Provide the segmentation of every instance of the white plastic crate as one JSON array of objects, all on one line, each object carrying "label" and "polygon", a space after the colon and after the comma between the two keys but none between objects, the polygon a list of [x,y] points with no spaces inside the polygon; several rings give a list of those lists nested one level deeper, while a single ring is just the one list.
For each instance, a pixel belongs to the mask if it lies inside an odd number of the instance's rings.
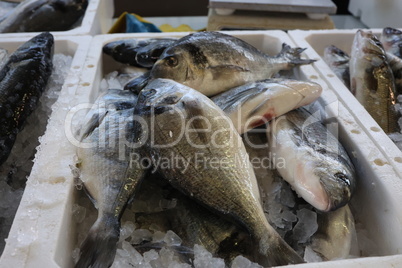
[{"label": "white plastic crate", "polygon": [[[9,238],[9,243],[0,265],[6,267],[72,267],[72,252],[76,243],[76,228],[72,218],[72,206],[77,201],[71,172],[68,165],[73,163],[74,145],[67,141],[66,126],[70,129],[70,123],[65,124],[63,120],[69,110],[74,106],[81,103],[83,107],[87,107],[86,103],[94,101],[98,95],[100,82],[104,75],[116,69],[121,65],[108,56],[102,54],[103,44],[120,39],[135,38],[176,37],[184,36],[188,33],[171,33],[145,34],[126,34],[104,35],[94,37],[77,87],[71,90],[71,94],[60,100],[60,112],[52,118],[42,144],[42,152],[38,155],[35,171],[31,177]],[[376,245],[375,255],[388,257],[363,257],[355,259],[298,265],[293,267],[399,267],[402,263],[402,249],[402,212],[399,207],[402,201],[402,181],[400,175],[389,165],[383,152],[373,144],[372,139],[367,135],[368,129],[356,119],[334,93],[334,89],[326,82],[312,66],[304,66],[297,71],[301,79],[308,79],[318,83],[323,87],[322,102],[327,105],[326,109],[332,118],[328,118],[328,122],[332,122],[331,127],[336,132],[355,164],[359,178],[357,191],[352,200],[351,205],[356,221],[362,224],[368,234],[368,238]],[[275,55],[281,50],[282,41],[294,46],[288,35],[281,31],[232,31],[228,34],[241,38],[270,55]],[[361,248],[363,256],[368,253],[363,244]]]},{"label": "white plastic crate", "polygon": [[[69,237],[64,230],[68,229],[70,216],[69,201],[66,197],[72,189],[70,180],[71,170],[61,162],[65,154],[71,155],[70,148],[64,138],[64,122],[66,113],[74,103],[80,79],[80,74],[84,68],[85,59],[92,37],[88,36],[71,37],[67,36],[55,36],[54,53],[62,53],[73,57],[69,73],[65,80],[57,102],[52,107],[52,113],[44,136],[40,138],[41,143],[39,151],[35,157],[35,163],[33,167],[11,229],[9,235],[6,246],[0,259],[0,267],[39,267],[37,260],[45,267],[67,267],[71,263],[69,258],[58,252],[63,252],[61,241],[68,241]],[[12,52],[31,37],[21,37],[17,38],[1,38],[0,46]]]},{"label": "white plastic crate", "polygon": [[[114,7],[114,2],[111,0],[89,0],[87,8],[80,25],[70,30],[64,31],[54,31],[50,33],[57,35],[67,36],[80,35],[92,35],[103,34],[107,33],[112,25],[113,21]],[[17,37],[26,36],[34,36],[38,34],[38,32],[24,32],[22,33],[5,33],[1,34],[1,38]]]}]

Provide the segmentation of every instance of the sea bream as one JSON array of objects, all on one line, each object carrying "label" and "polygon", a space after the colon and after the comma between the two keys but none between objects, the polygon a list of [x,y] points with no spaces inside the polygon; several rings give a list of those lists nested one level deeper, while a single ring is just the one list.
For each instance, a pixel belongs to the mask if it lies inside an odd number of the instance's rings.
[{"label": "sea bream", "polygon": [[[277,159],[283,159],[284,165],[276,165],[278,172],[293,188],[302,198],[320,211],[330,211],[335,210],[347,204],[351,198],[356,188],[356,176],[354,167],[346,151],[336,138],[318,119],[303,108],[298,108],[282,116],[271,122],[267,130],[271,154]],[[281,163],[279,160],[274,162]]]},{"label": "sea bream", "polygon": [[120,231],[120,219],[125,208],[138,186],[145,172],[143,167],[130,159],[135,152],[133,144],[135,138],[134,107],[138,98],[132,92],[112,89],[100,96],[83,120],[82,127],[79,132],[79,145],[76,152],[78,157],[77,165],[79,178],[82,182],[86,192],[98,210],[98,218],[89,231],[86,238],[80,247],[81,255],[75,267],[85,268],[90,267],[108,267],[112,264],[115,254]]},{"label": "sea bream", "polygon": [[[264,265],[283,265],[303,262],[302,258],[287,244],[283,240],[268,222],[261,206],[259,192],[254,172],[249,160],[242,141],[233,124],[226,116],[223,111],[204,95],[197,91],[166,79],[156,79],[151,82],[141,91],[136,108],[136,113],[144,119],[148,126],[152,126],[152,129],[141,129],[139,139],[144,141],[143,153],[149,157],[162,175],[175,187],[204,206],[210,209],[245,228],[254,240],[261,258],[260,263]],[[178,158],[182,161],[180,165],[166,165],[160,161]]]},{"label": "sea bream", "polygon": [[85,0],[25,0],[18,5],[4,20],[0,22],[0,33],[25,32],[56,31],[62,31],[69,30],[84,14],[89,1]]},{"label": "sea bream", "polygon": [[260,81],[253,82],[234,88],[213,97],[212,101],[223,110],[232,121],[237,131],[241,134],[251,129],[264,124],[274,118],[302,106],[309,104],[314,101],[320,96],[322,89],[320,85],[312,82],[305,82],[296,80],[284,79],[268,79]]},{"label": "sea bream", "polygon": [[351,91],[372,117],[386,133],[391,133],[397,131],[397,124],[396,111],[394,105],[396,102],[396,92],[393,74],[387,60],[385,52],[380,42],[375,35],[368,31],[359,30],[354,37],[350,62],[351,87]]},{"label": "sea bream", "polygon": [[212,96],[249,82],[256,81],[273,77],[278,71],[290,69],[293,67],[314,62],[316,60],[300,59],[300,54],[305,50],[298,48],[291,48],[287,45],[283,44],[282,51],[276,56],[272,57],[265,54],[246,42],[233,36],[217,32],[198,32],[183,37],[166,49],[152,68],[150,75],[151,79],[162,78],[171,79],[197,90],[202,93],[208,96]]},{"label": "sea bream", "polygon": [[17,135],[22,128],[26,120],[36,107],[41,96],[45,89],[52,70],[53,47],[54,43],[53,35],[47,32],[37,35],[22,45],[13,53],[9,57],[0,71],[0,124],[1,128],[0,133],[0,165],[4,163],[8,157],[13,146]]},{"label": "sea bream", "polygon": [[347,88],[350,88],[350,83],[349,62],[350,58],[348,54],[342,50],[336,47],[337,46],[329,45],[331,46],[327,46],[324,50],[324,55],[323,59],[340,80],[344,83]]},{"label": "sea bream", "polygon": [[381,42],[385,51],[394,55],[400,58],[402,58],[402,31],[389,27],[387,27],[383,29],[380,39]]}]

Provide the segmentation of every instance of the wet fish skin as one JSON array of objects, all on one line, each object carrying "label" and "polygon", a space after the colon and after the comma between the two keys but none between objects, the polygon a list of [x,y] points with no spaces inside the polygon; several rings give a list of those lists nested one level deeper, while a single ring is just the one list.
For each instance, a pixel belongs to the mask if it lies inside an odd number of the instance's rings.
[{"label": "wet fish skin", "polygon": [[26,0],[16,7],[11,14],[0,23],[0,33],[23,32],[57,31],[69,30],[85,12],[88,2],[87,0]]},{"label": "wet fish skin", "polygon": [[395,89],[397,94],[396,97],[398,94],[402,94],[402,59],[390,53],[386,53],[387,58],[388,62],[393,74],[395,86]]},{"label": "wet fish skin", "polygon": [[309,104],[314,101],[320,96],[322,89],[320,85],[315,83],[288,79],[268,79],[254,82],[253,82],[234,88],[215,96],[212,99],[216,105],[220,107],[233,122],[239,134],[246,132],[271,120],[274,118],[299,107]]},{"label": "wet fish skin", "polygon": [[[259,191],[254,173],[245,151],[244,146],[232,123],[227,118],[223,112],[207,97],[192,89],[168,79],[156,79],[150,83],[141,91],[135,111],[149,123],[153,120],[155,129],[151,130],[155,137],[151,145],[148,140],[145,144],[144,152],[156,162],[172,155],[180,157],[189,164],[187,169],[180,167],[164,168],[160,166],[158,171],[175,187],[196,201],[246,228],[256,243],[259,253],[265,258],[260,262],[264,265],[280,265],[303,262],[300,256],[283,241],[266,219],[260,203]],[[200,154],[207,158],[222,159],[228,160],[225,169],[221,165],[215,168],[204,167],[196,162],[195,154]],[[171,139],[179,137],[181,123],[190,123],[190,129],[187,133],[191,143],[185,138],[180,138],[172,145],[167,146]],[[211,144],[212,133],[215,133],[214,138],[222,148],[217,148]],[[197,119],[198,115],[208,119],[209,125],[203,119]],[[144,136],[148,130],[142,130]]]},{"label": "wet fish skin", "polygon": [[134,142],[134,108],[137,98],[131,91],[112,90],[99,97],[84,119],[79,135],[80,144],[77,149],[78,161],[77,165],[80,172],[80,178],[83,183],[86,192],[98,210],[98,218],[89,231],[87,236],[81,246],[81,255],[75,267],[79,268],[88,267],[109,267],[112,263],[115,255],[120,229],[120,219],[127,204],[140,184],[145,171],[141,166],[130,162],[130,158],[135,149],[126,148],[124,144]]},{"label": "wet fish skin", "polygon": [[402,31],[399,30],[394,28],[388,27],[387,27],[383,29],[380,39],[381,42],[385,51],[394,55],[400,58],[402,58]]},{"label": "wet fish skin", "polygon": [[36,107],[40,97],[46,88],[47,82],[51,74],[52,67],[53,47],[54,42],[52,34],[45,32],[34,37],[19,47],[15,52],[11,54],[6,62],[0,71],[0,112],[1,116],[0,121],[1,128],[0,133],[0,165],[4,163],[8,157],[13,146],[17,135],[22,128],[25,121]]},{"label": "wet fish skin", "polygon": [[169,47],[174,44],[177,40],[176,38],[157,38],[153,39],[149,39],[149,44],[145,46],[140,48],[136,56],[136,61],[142,66],[147,68],[151,68],[158,59],[165,49]]},{"label": "wet fish skin", "polygon": [[335,46],[331,45],[332,46],[327,46],[324,50],[324,58],[323,56],[324,61],[328,64],[331,69],[342,82],[349,88],[350,88],[350,81],[349,62],[350,58],[348,54]]},{"label": "wet fish skin", "polygon": [[321,211],[333,211],[347,204],[351,198],[356,188],[356,178],[354,166],[345,150],[336,138],[326,128],[322,123],[303,108],[298,108],[276,119],[267,130],[267,134],[270,146],[270,151],[277,159],[283,159],[286,165],[277,165],[276,168],[285,181],[286,180],[301,197],[317,209]]},{"label": "wet fish skin", "polygon": [[275,57],[271,57],[263,53],[244,41],[232,36],[217,32],[200,32],[188,35],[182,38],[165,50],[153,67],[151,71],[151,78],[164,78],[171,79],[195,89],[208,96],[213,96],[234,87],[242,85],[249,82],[270,78],[281,70],[290,69],[295,66],[312,63],[314,60],[300,59],[300,54],[305,49],[295,48],[291,48],[284,43],[281,53]]},{"label": "wet fish skin", "polygon": [[353,44],[350,62],[351,90],[359,102],[365,107],[368,112],[386,133],[394,132],[398,130],[396,112],[394,105],[396,102],[396,92],[393,74],[387,60],[385,52],[380,42],[371,32],[360,30],[356,33]]},{"label": "wet fish skin", "polygon": [[130,81],[124,86],[124,90],[128,90],[131,91],[136,94],[140,94],[139,93],[147,84],[151,79],[150,76],[150,72],[147,72],[142,75]]},{"label": "wet fish skin", "polygon": [[353,215],[348,205],[347,205],[337,210],[326,213],[317,213],[318,231],[312,236],[311,247],[324,261],[343,259],[349,257],[352,240],[356,232]]}]

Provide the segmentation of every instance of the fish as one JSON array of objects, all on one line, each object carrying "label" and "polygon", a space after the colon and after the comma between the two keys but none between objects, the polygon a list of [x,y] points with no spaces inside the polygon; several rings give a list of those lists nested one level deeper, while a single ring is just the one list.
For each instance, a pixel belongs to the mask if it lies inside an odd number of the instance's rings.
[{"label": "fish", "polygon": [[6,62],[8,58],[9,54],[8,56],[8,51],[5,49],[0,48],[0,71],[1,69]]},{"label": "fish", "polygon": [[299,196],[320,211],[333,211],[347,204],[350,200],[356,188],[356,174],[354,166],[346,151],[335,136],[314,116],[308,112],[303,108],[299,108],[283,115],[270,122],[267,132],[270,148],[270,152],[276,160],[275,163],[286,163],[280,165],[276,164],[276,169],[285,181],[289,183]]},{"label": "fish", "polygon": [[149,71],[147,72],[146,72],[142,75],[136,78],[131,80],[127,83],[125,84],[124,89],[125,90],[131,91],[136,94],[140,94],[139,93],[148,83],[151,79],[150,75],[150,71]]},{"label": "fish", "polygon": [[[240,137],[233,125],[221,109],[214,104],[208,97],[193,89],[168,79],[154,79],[140,92],[135,113],[142,117],[151,129],[144,127],[140,129],[138,138],[144,141],[143,153],[149,158],[157,169],[175,188],[204,206],[238,224],[247,230],[255,242],[260,258],[259,262],[263,265],[283,265],[303,262],[302,258],[284,241],[268,222],[261,206],[261,201],[255,175]],[[165,160],[171,158],[180,160],[180,164],[166,165]],[[148,133],[154,133],[150,138]]]},{"label": "fish", "polygon": [[382,44],[385,51],[394,55],[400,58],[402,58],[402,31],[399,30],[394,28],[389,27],[385,27],[387,28],[384,28],[380,37],[380,40]]},{"label": "fish", "polygon": [[276,117],[302,106],[310,104],[320,96],[322,89],[320,85],[316,83],[287,79],[266,79],[255,82],[251,82],[241,86],[230,89],[211,98],[214,103],[223,110],[233,123],[239,134],[241,134],[266,123]]},{"label": "fish", "polygon": [[88,267],[109,267],[112,263],[115,255],[120,232],[120,219],[126,206],[133,197],[140,184],[146,172],[146,168],[136,162],[135,157],[136,150],[132,144],[135,138],[134,107],[138,97],[131,92],[114,89],[110,89],[97,99],[83,121],[78,137],[80,143],[76,149],[78,174],[79,180],[81,180],[85,191],[98,210],[98,215],[97,219],[90,229],[80,248],[81,254],[75,267],[79,268]]},{"label": "fish", "polygon": [[402,94],[402,59],[390,53],[386,53],[387,60],[390,67],[392,71],[394,79],[396,94],[396,96],[400,94]]},{"label": "fish", "polygon": [[108,43],[103,46],[103,52],[108,55],[112,56],[116,61],[134,66],[147,68],[151,68],[158,59],[165,49],[178,40],[175,38],[154,38],[141,40],[135,39],[129,39],[119,40]]},{"label": "fish", "polygon": [[151,69],[151,79],[161,78],[172,79],[189,87],[195,89],[208,96],[213,96],[232,88],[251,82],[274,77],[277,72],[295,67],[300,65],[309,64],[316,60],[300,59],[300,54],[305,50],[300,48],[292,48],[284,43],[281,52],[277,55],[272,57],[265,54],[246,42],[233,36],[217,32],[197,32],[181,38],[165,50]]},{"label": "fish", "polygon": [[52,71],[52,63],[54,39],[50,33],[46,32],[38,35],[32,38],[23,44],[14,52],[9,56],[0,71],[0,114],[2,115],[0,121],[1,128],[0,133],[0,165],[6,161],[10,153],[19,132],[23,127],[26,120],[35,109],[37,107],[39,99],[44,91]]},{"label": "fish", "polygon": [[327,46],[324,50],[324,55],[323,59],[340,80],[344,83],[347,88],[350,88],[350,79],[349,64],[350,58],[348,54],[344,51],[340,49],[333,45],[329,45],[331,46]]},{"label": "fish", "polygon": [[352,242],[356,234],[354,219],[353,215],[348,205],[345,206],[335,211],[324,213],[318,213],[317,216],[318,230],[312,237],[310,246],[315,253],[319,255],[322,259],[324,261],[343,259],[347,258],[350,253]]},{"label": "fish", "polygon": [[387,60],[385,52],[378,38],[369,31],[358,30],[354,38],[350,61],[351,91],[368,112],[383,130],[386,134],[398,131],[397,120],[397,113],[394,106],[396,102],[396,92],[393,74]]},{"label": "fish", "polygon": [[89,1],[85,0],[25,0],[18,5],[4,20],[0,22],[0,33],[25,32],[57,31],[62,31],[69,30],[84,14]]}]

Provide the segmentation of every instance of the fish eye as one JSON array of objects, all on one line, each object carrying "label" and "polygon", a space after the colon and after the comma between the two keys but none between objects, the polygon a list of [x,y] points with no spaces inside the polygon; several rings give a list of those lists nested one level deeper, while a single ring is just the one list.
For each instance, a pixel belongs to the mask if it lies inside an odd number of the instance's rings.
[{"label": "fish eye", "polygon": [[150,97],[156,94],[157,90],[155,89],[149,89],[145,91],[144,90],[140,93],[143,93],[141,94],[147,97]]},{"label": "fish eye", "polygon": [[168,66],[173,67],[177,66],[178,64],[178,59],[175,57],[171,56],[165,59]]},{"label": "fish eye", "polygon": [[350,181],[346,175],[342,173],[336,173],[334,176],[338,179],[340,180],[349,186],[350,186]]}]

